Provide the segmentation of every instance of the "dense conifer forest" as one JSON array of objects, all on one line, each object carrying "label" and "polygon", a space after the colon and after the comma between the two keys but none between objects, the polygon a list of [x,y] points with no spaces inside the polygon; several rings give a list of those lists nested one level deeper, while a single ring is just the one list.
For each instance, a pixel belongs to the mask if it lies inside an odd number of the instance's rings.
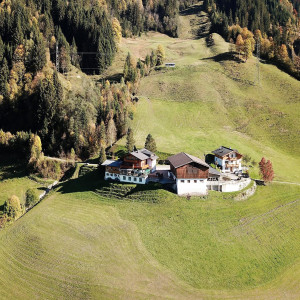
[{"label": "dense conifer forest", "polygon": [[[22,138],[28,144],[31,132],[39,135],[42,141],[44,153],[52,155],[69,154],[74,151],[78,157],[87,158],[126,134],[128,127],[128,121],[133,115],[134,106],[132,94],[136,89],[140,78],[149,73],[149,69],[162,62],[165,50],[159,49],[155,52],[149,53],[144,62],[140,60],[136,62],[128,55],[124,69],[124,79],[118,84],[86,82],[82,83],[83,89],[80,93],[64,88],[59,73],[67,74],[73,68],[78,68],[87,74],[100,74],[113,62],[121,37],[137,36],[152,29],[177,38],[179,12],[197,1],[191,0],[88,0],[67,1],[63,0],[3,0],[0,4],[0,130],[0,141],[3,149],[16,148]],[[259,0],[205,0],[204,4],[212,20],[212,32],[219,32],[229,41],[249,55],[255,52],[255,42],[260,39],[262,57],[272,61],[295,76],[299,76],[300,65],[299,60],[299,1]],[[58,62],[56,55],[58,49]]]}]

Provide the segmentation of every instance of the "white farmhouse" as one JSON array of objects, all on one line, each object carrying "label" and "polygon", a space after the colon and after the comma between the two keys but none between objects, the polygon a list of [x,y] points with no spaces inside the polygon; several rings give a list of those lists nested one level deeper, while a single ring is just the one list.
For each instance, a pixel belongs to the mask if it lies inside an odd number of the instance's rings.
[{"label": "white farmhouse", "polygon": [[183,152],[182,152],[168,158],[170,165],[171,177],[173,177],[176,181],[177,195],[207,195],[207,180],[209,176],[209,165],[202,160],[196,157]]},{"label": "white farmhouse", "polygon": [[231,173],[238,172],[242,170],[241,161],[242,163],[242,158],[243,156],[236,150],[227,147],[221,146],[221,147],[211,152],[215,155],[214,161],[216,165],[220,168],[223,173]]}]

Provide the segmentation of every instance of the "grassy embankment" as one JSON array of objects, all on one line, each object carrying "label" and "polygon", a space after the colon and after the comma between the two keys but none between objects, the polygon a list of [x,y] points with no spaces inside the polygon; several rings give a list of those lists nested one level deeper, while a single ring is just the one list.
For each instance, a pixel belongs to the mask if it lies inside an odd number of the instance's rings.
[{"label": "grassy embankment", "polygon": [[300,187],[294,186],[274,185],[260,188],[257,194],[245,202],[232,201],[231,196],[212,192],[207,199],[194,198],[190,201],[158,188],[142,192],[132,186],[116,186],[112,192],[107,183],[102,183],[96,171],[66,183],[58,191],[42,202],[12,226],[0,232],[0,244],[1,296],[5,299],[31,299],[35,297],[46,299],[81,299],[85,298],[102,299],[148,299],[168,298],[175,299],[228,298],[293,299],[300,295],[299,285],[300,269],[298,254],[300,250],[300,242],[297,230],[300,224],[299,201],[294,201],[300,193]]}]

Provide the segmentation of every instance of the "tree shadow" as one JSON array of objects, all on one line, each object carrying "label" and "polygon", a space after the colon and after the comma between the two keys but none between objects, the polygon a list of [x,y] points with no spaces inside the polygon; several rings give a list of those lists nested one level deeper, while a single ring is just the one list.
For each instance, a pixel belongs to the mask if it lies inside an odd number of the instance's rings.
[{"label": "tree shadow", "polygon": [[194,15],[202,11],[203,11],[203,6],[202,4],[199,4],[195,5],[186,9],[181,11],[180,14],[181,16],[185,16]]},{"label": "tree shadow", "polygon": [[27,165],[25,161],[21,160],[13,160],[13,161],[9,159],[6,161],[4,156],[4,158],[3,160],[0,164],[1,173],[0,174],[0,180],[11,179],[24,177],[28,175],[27,169]]},{"label": "tree shadow", "polygon": [[235,52],[226,52],[222,53],[212,57],[203,58],[200,60],[212,60],[216,62],[233,61],[240,63],[244,62],[243,61],[243,60],[237,57]]},{"label": "tree shadow", "polygon": [[58,185],[59,189],[59,192],[63,194],[75,193],[80,192],[95,191],[95,190],[105,186],[109,186],[109,183],[103,179],[103,175],[99,170],[95,170],[86,174],[75,179],[71,179]]}]

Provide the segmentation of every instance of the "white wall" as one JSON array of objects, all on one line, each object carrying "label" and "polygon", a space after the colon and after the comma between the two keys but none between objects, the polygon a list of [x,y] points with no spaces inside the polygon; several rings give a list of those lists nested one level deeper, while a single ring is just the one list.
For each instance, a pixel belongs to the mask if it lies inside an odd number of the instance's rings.
[{"label": "white wall", "polygon": [[177,194],[180,195],[206,195],[207,193],[207,187],[206,185],[207,179],[176,179],[177,190]]},{"label": "white wall", "polygon": [[225,181],[217,182],[219,181],[208,181],[206,185],[211,186],[211,190],[226,192],[234,192],[242,190],[250,184],[251,180],[250,178],[246,178],[248,179],[243,179],[239,181],[235,180],[235,181],[232,180],[227,182]]},{"label": "white wall", "polygon": [[114,180],[119,179],[121,183],[122,182],[125,182],[135,184],[146,184],[147,182],[147,178],[143,177],[130,176],[124,175],[115,174],[106,172],[105,175],[105,180],[111,179]]},{"label": "white wall", "polygon": [[156,170],[156,158],[155,160],[151,160],[150,157],[148,160],[147,158],[147,163],[149,166],[151,170],[151,172],[157,171]]}]

